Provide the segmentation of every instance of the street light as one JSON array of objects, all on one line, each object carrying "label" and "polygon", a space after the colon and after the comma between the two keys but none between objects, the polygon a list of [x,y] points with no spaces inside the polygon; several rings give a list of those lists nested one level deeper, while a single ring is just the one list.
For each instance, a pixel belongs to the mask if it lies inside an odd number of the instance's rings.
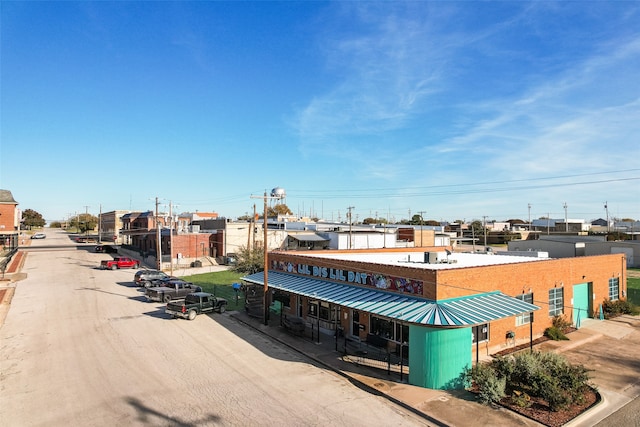
[{"label": "street light", "polygon": [[267,196],[266,189],[263,196],[251,196],[251,198],[262,198],[264,202],[263,226],[264,236],[264,268],[263,272],[264,292],[264,324],[268,325],[269,310],[268,299],[268,248],[267,241],[268,237],[267,228],[267,219],[268,213],[267,200],[279,200],[285,198],[286,196],[284,189],[277,187],[271,190],[271,195]]}]

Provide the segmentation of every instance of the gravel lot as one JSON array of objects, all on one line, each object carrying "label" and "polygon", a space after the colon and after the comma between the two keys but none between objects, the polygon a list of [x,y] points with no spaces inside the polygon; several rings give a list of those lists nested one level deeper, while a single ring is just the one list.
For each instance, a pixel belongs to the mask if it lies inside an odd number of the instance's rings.
[{"label": "gravel lot", "polygon": [[42,248],[28,254],[23,270],[29,276],[18,284],[8,314],[0,330],[0,418],[2,426],[106,426],[116,425],[173,426],[240,425],[244,426],[425,425],[425,421],[384,399],[362,391],[341,377],[312,364],[310,360],[239,324],[226,314],[200,315],[192,322],[165,316],[162,305],[144,302],[142,295],[132,284],[133,270],[110,271],[97,269],[100,260],[110,256],[91,252],[92,246],[78,247],[62,232],[47,229],[47,239],[32,242],[32,248]]}]

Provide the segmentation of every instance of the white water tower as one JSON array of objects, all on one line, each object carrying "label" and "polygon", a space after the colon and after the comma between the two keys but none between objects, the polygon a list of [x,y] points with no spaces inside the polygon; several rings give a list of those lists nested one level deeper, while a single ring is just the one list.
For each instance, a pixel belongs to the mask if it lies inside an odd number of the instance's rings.
[{"label": "white water tower", "polygon": [[280,187],[276,187],[271,190],[270,199],[272,202],[272,204],[275,204],[274,200],[278,200],[277,204],[286,204],[286,190]]}]

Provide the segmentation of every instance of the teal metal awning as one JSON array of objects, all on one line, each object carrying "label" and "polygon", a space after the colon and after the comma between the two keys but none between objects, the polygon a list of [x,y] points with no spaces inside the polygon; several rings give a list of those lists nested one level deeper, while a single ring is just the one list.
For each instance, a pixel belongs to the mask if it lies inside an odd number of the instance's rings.
[{"label": "teal metal awning", "polygon": [[[478,325],[505,318],[528,313],[538,310],[537,306],[506,295],[498,291],[445,300],[435,301],[397,293],[384,292],[376,289],[354,286],[278,272],[268,272],[268,288],[280,290],[370,313],[398,321],[429,326],[460,327]],[[242,278],[244,281],[264,286],[264,273],[260,272]]]}]

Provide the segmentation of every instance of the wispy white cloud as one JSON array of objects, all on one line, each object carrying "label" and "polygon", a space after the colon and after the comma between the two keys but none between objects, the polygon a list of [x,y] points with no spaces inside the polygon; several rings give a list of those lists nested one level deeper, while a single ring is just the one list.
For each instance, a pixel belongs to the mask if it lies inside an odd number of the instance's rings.
[{"label": "wispy white cloud", "polygon": [[[395,8],[391,14],[367,15],[364,7],[358,6],[358,16],[362,18],[366,14],[366,31],[351,36],[347,34],[341,39],[331,38],[325,48],[328,64],[341,79],[334,89],[313,99],[298,113],[294,126],[300,138],[303,151],[312,150],[320,144],[326,149],[326,144],[341,146],[348,137],[374,135],[401,128],[422,108],[421,103],[426,97],[440,90],[438,86],[446,56],[436,37],[432,36],[430,24],[420,17],[410,17]],[[364,25],[360,22],[353,25],[359,26]]]}]

